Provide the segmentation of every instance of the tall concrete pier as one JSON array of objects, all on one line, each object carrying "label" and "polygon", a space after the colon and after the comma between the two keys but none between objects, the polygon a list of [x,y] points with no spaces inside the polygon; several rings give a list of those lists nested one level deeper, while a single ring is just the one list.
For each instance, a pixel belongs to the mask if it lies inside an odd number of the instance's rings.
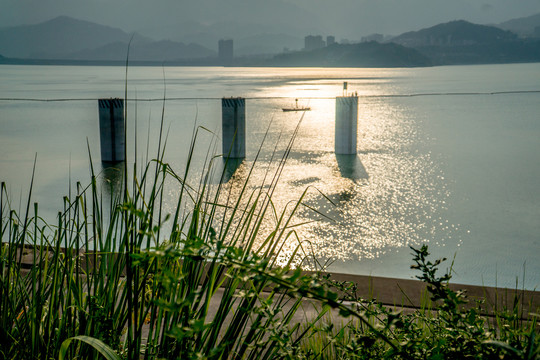
[{"label": "tall concrete pier", "polygon": [[100,135],[101,151],[101,162],[114,163],[125,161],[125,138],[124,103],[124,99],[114,98],[108,99],[98,99],[99,113]]},{"label": "tall concrete pier", "polygon": [[357,154],[357,133],[358,111],[358,96],[345,96],[336,98],[335,133],[335,154]]},{"label": "tall concrete pier", "polygon": [[222,98],[222,134],[223,144],[222,148],[224,157],[235,158],[245,158],[246,146],[246,134],[245,111],[245,98]]}]

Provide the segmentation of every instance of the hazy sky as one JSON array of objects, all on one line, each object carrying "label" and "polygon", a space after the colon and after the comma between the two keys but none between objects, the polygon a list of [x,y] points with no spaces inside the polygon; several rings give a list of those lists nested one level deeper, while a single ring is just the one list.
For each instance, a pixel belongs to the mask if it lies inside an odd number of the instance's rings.
[{"label": "hazy sky", "polygon": [[258,24],[262,33],[279,31],[301,37],[309,33],[334,34],[338,39],[344,37],[354,39],[371,33],[398,34],[405,31],[414,30],[453,20],[462,19],[477,23],[497,23],[514,18],[540,13],[540,0],[269,0],[66,0],[0,0],[0,26],[9,26],[36,23],[61,15],[65,15],[117,27],[129,32],[136,31],[156,37],[173,38],[181,32],[197,32],[216,23],[247,24]]}]

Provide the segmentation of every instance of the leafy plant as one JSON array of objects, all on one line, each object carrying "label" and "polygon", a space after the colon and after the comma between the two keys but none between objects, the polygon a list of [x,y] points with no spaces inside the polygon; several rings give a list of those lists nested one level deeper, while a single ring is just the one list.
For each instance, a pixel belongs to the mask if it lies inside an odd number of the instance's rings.
[{"label": "leafy plant", "polygon": [[426,283],[432,303],[412,312],[394,311],[376,302],[357,298],[355,302],[358,309],[363,312],[365,317],[371,320],[378,331],[398,346],[393,348],[383,341],[379,335],[357,321],[350,321],[339,328],[328,327],[322,330],[326,335],[315,340],[324,344],[308,343],[307,348],[326,348],[321,354],[321,358],[372,359],[538,359],[540,355],[540,342],[538,338],[537,315],[531,314],[526,322],[518,321],[521,317],[518,307],[513,307],[511,313],[504,309],[495,314],[499,321],[494,325],[482,312],[481,304],[466,308],[462,306],[468,302],[466,294],[462,291],[455,291],[449,288],[448,283],[452,276],[448,272],[439,277],[438,268],[444,259],[430,261],[428,247],[424,245],[417,249],[412,247],[414,267],[422,273],[416,277]]}]

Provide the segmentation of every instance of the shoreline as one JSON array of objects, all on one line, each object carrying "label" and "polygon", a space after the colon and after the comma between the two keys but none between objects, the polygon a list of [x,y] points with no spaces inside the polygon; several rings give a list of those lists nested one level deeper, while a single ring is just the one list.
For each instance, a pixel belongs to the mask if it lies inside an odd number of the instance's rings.
[{"label": "shoreline", "polygon": [[[152,61],[130,60],[128,66],[153,67],[157,66],[162,67],[214,67],[233,68],[237,67],[254,68],[349,68],[353,69],[358,68],[383,68],[387,69],[400,68],[427,68],[449,66],[489,65],[520,64],[529,64],[538,63],[538,61],[491,62],[487,63],[438,64],[420,66],[345,66],[333,65],[335,66],[323,65],[318,66],[310,65],[300,65],[292,66],[258,63],[250,63],[249,61],[226,65],[221,63],[216,59],[208,59],[207,62],[198,60],[188,61]],[[126,60],[78,60],[56,59],[28,59],[6,58],[0,58],[0,65],[24,65],[47,66],[126,66]]]},{"label": "shoreline", "polygon": [[[419,280],[384,277],[369,275],[358,275],[352,274],[319,272],[323,277],[329,274],[329,279],[338,282],[350,282],[357,285],[357,296],[367,300],[373,300],[387,306],[403,309],[421,309],[430,301],[426,283]],[[449,288],[454,291],[464,291],[468,301],[463,307],[467,309],[476,307],[479,300],[484,302],[482,315],[491,316],[502,309],[511,309],[518,305],[521,306],[522,319],[526,319],[529,314],[540,311],[540,291],[462,284],[449,282]],[[33,245],[26,245],[20,261],[21,272],[29,272],[34,265],[33,260]],[[81,259],[80,268],[91,267],[96,254],[79,251]],[[311,275],[317,272],[309,271],[303,271],[303,275]],[[59,250],[65,253],[64,247]]]}]

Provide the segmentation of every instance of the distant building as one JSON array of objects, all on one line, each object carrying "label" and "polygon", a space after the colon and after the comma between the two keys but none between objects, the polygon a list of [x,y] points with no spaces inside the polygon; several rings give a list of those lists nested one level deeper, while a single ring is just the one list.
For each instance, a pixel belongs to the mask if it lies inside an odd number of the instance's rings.
[{"label": "distant building", "polygon": [[309,35],[305,37],[305,43],[304,50],[313,50],[325,47],[325,43],[321,35],[315,35],[317,36]]},{"label": "distant building", "polygon": [[225,65],[228,65],[232,63],[234,55],[233,48],[233,40],[231,39],[220,39],[218,45],[218,56],[221,63]]},{"label": "distant building", "polygon": [[330,46],[335,43],[335,37],[333,36],[327,36],[326,39],[326,46]]},{"label": "distant building", "polygon": [[378,42],[380,43],[384,41],[384,35],[375,33],[377,34],[372,34],[361,38],[361,42],[368,42],[373,41]]}]

